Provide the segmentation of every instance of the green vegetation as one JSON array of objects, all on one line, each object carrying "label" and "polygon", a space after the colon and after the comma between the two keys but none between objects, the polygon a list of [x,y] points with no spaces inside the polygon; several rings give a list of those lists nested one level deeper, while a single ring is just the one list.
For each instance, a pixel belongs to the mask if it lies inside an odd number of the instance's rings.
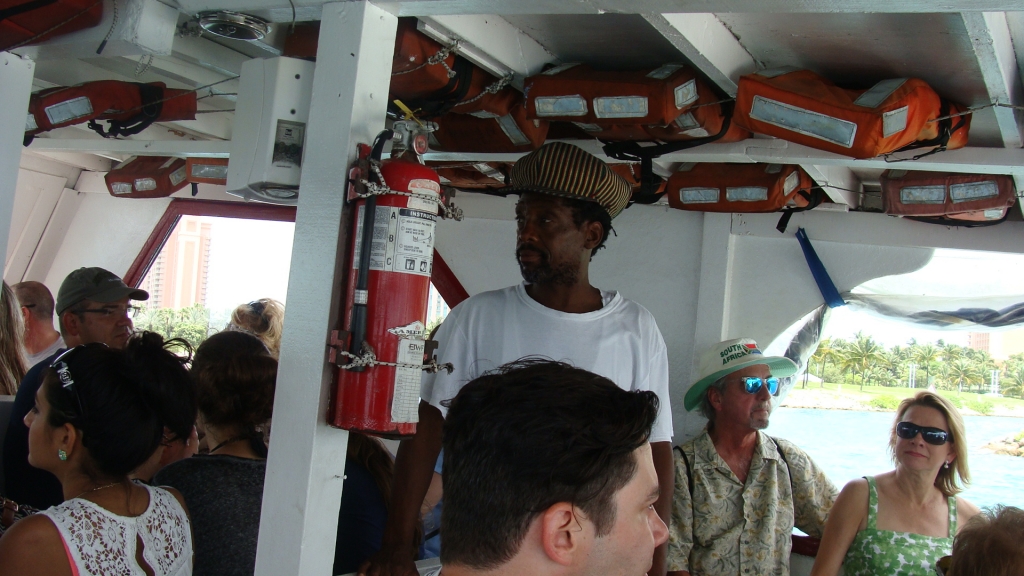
[{"label": "green vegetation", "polygon": [[136,330],[147,330],[159,333],[167,339],[174,338],[182,338],[195,348],[199,346],[208,336],[210,324],[210,311],[200,304],[180,309],[160,309],[142,308],[133,321]]},{"label": "green vegetation", "polygon": [[870,400],[869,405],[874,408],[882,410],[895,410],[901,401],[901,399],[889,394],[882,394]]},{"label": "green vegetation", "polygon": [[985,398],[978,398],[968,403],[966,407],[984,415],[988,415],[992,413],[995,405],[989,400]]},{"label": "green vegetation", "polygon": [[942,342],[918,344],[914,339],[905,346],[894,346],[887,350],[871,337],[858,332],[852,340],[837,338],[823,340],[809,362],[809,370],[824,382],[835,382],[839,384],[858,385],[862,391],[873,386],[892,388],[909,388],[912,373],[916,374],[916,389],[932,386],[941,391],[953,391],[964,394],[975,392],[981,394],[988,392],[993,369],[999,372],[1000,392],[1005,396],[1024,399],[1024,354],[1016,354],[1000,365],[987,352]]}]

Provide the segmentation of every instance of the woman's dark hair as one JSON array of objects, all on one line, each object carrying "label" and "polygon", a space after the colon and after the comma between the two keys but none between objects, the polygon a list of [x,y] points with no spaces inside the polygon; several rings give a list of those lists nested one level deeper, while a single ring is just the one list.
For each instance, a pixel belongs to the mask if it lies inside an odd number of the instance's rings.
[{"label": "woman's dark hair", "polygon": [[357,432],[350,431],[347,450],[347,458],[360,464],[369,472],[384,501],[385,507],[390,511],[393,478],[394,474],[394,463],[389,452],[379,440]]},{"label": "woman's dark hair", "polygon": [[192,364],[191,373],[195,385],[199,409],[205,421],[217,427],[234,428],[239,435],[250,435],[253,448],[263,457],[267,453],[259,429],[271,419],[277,372],[277,362],[270,354],[266,346],[255,336],[243,332],[223,331],[210,337],[198,347]]},{"label": "woman's dark hair", "polygon": [[[155,406],[163,424],[173,436],[164,440],[188,440],[196,421],[197,409],[195,390],[186,365],[191,359],[193,351],[191,345],[185,340],[178,338],[166,340],[158,333],[145,331],[136,334],[128,342],[125,351],[144,371],[151,390],[157,401]],[[182,352],[181,356],[174,353],[175,349]]]},{"label": "woman's dark hair", "polygon": [[46,397],[51,407],[47,423],[54,428],[69,423],[81,432],[82,444],[88,451],[84,472],[92,478],[125,476],[152,455],[162,436],[163,424],[156,408],[157,402],[149,379],[152,369],[145,364],[163,355],[174,356],[152,340],[139,339],[132,354],[97,343],[76,347],[63,354],[46,373],[43,385]]}]

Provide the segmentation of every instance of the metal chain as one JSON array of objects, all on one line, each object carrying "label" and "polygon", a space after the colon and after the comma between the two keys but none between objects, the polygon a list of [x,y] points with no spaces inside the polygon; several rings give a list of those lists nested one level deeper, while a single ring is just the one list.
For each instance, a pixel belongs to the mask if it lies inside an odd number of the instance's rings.
[{"label": "metal chain", "polygon": [[428,363],[422,364],[398,363],[378,360],[373,350],[368,350],[361,355],[357,355],[340,349],[337,353],[351,359],[350,363],[338,367],[345,370],[362,367],[384,366],[388,367],[420,369],[430,373],[436,373],[443,369],[450,375],[453,371],[453,363],[448,363],[438,364],[436,360],[432,360]]},{"label": "metal chain", "polygon": [[360,183],[364,185],[368,191],[366,193],[354,195],[356,199],[364,199],[373,196],[380,196],[390,194],[416,198],[435,203],[439,206],[443,213],[444,218],[458,221],[462,221],[464,217],[463,210],[452,203],[448,206],[441,201],[440,196],[411,192],[396,191],[388,187],[377,162],[372,161],[371,166],[380,182],[380,183],[371,182],[365,179],[360,179]]},{"label": "metal chain", "polygon": [[462,101],[455,105],[455,108],[475,102],[480,99],[489,94],[495,94],[510,84],[514,78],[514,75],[510,74],[499,79],[487,87],[479,94],[473,98],[463,101]]},{"label": "metal chain", "polygon": [[458,48],[460,40],[456,39],[451,45],[444,47],[434,55],[429,57],[423,64],[409,70],[398,72],[393,72],[392,76],[408,74],[419,70],[427,66],[440,64],[446,69],[448,78],[453,78],[457,73],[449,67],[446,62],[447,57]]}]

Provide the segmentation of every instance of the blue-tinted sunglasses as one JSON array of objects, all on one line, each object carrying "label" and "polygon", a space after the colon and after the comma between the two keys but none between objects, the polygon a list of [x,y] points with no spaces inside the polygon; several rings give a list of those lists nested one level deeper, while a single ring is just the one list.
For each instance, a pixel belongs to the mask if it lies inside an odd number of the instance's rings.
[{"label": "blue-tinted sunglasses", "polygon": [[744,377],[742,380],[746,392],[750,394],[755,394],[759,392],[763,385],[766,385],[769,393],[773,396],[777,394],[779,387],[779,379],[775,377],[770,377],[763,379],[759,377]]}]

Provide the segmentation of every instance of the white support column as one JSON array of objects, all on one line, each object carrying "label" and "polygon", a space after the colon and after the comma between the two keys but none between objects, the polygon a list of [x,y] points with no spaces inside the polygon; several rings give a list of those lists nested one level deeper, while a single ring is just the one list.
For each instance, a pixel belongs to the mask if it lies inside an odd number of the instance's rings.
[{"label": "white support column", "polygon": [[257,576],[328,576],[332,570],[348,434],[325,424],[333,377],[326,360],[327,339],[339,316],[340,282],[349,212],[343,208],[347,170],[356,157],[356,143],[369,142],[383,128],[397,21],[395,16],[365,1],[324,4],[296,222],[287,299],[287,309],[274,410],[274,424],[266,477],[255,572]]},{"label": "white support column", "polygon": [[0,101],[3,105],[0,109],[0,258],[0,270],[5,263],[21,155],[28,107],[31,92],[35,63],[8,52],[0,52]]},{"label": "white support column", "polygon": [[[731,215],[723,213],[709,213],[704,214],[701,250],[700,276],[697,299],[697,313],[694,331],[693,359],[689,382],[694,382],[699,375],[701,355],[710,347],[726,338],[726,330],[730,323],[729,298],[734,254]],[[675,412],[675,441],[680,444],[695,436],[706,422],[698,412],[685,412],[679,400]]]}]

